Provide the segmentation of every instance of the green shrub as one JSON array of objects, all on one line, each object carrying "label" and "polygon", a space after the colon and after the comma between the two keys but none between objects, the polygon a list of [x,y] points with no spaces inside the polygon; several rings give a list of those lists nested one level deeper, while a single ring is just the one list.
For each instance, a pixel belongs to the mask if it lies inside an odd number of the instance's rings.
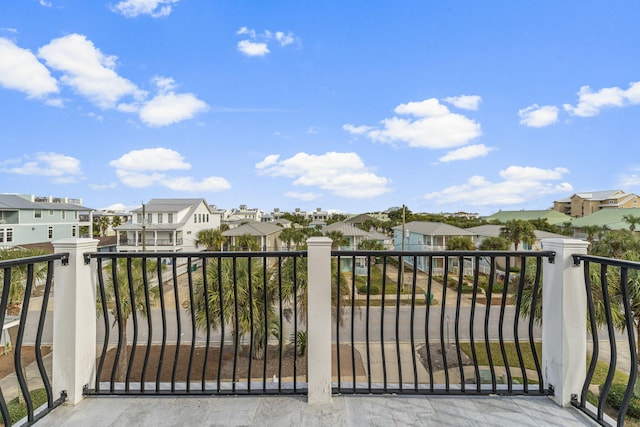
[{"label": "green shrub", "polygon": [[358,292],[361,294],[365,294],[369,293],[369,295],[377,295],[381,293],[381,287],[375,284],[371,284],[368,289],[366,284],[365,284],[358,287]]},{"label": "green shrub", "polygon": [[[627,385],[625,384],[612,384],[606,399],[607,404],[616,410],[620,408],[623,399],[625,394]],[[632,395],[627,411],[626,416],[638,419],[640,418],[640,398],[636,397]]]}]

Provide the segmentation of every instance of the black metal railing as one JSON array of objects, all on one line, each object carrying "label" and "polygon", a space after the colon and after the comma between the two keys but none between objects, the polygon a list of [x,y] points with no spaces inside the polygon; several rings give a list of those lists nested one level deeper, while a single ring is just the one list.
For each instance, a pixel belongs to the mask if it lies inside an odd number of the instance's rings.
[{"label": "black metal railing", "polygon": [[[583,263],[588,316],[588,331],[591,339],[588,350],[590,356],[585,381],[580,395],[574,397],[573,404],[602,425],[608,425],[611,417],[615,418],[617,425],[624,425],[626,415],[633,410],[633,417],[637,418],[640,413],[640,405],[634,392],[638,370],[637,335],[640,316],[640,263],[585,255],[574,255],[574,261],[576,265]],[[632,409],[631,404],[632,399],[636,401]],[[602,370],[607,373],[603,379]],[[623,364],[623,358],[629,362]]]},{"label": "black metal railing", "polygon": [[336,314],[334,329],[336,366],[334,392],[341,393],[470,394],[547,395],[551,391],[544,383],[541,368],[541,315],[542,263],[554,261],[554,252],[500,252],[466,251],[427,252],[419,251],[331,251],[335,261],[333,276]]},{"label": "black metal railing", "polygon": [[306,307],[306,252],[209,252],[183,253],[167,252],[163,253],[93,253],[86,256],[97,260],[99,321],[98,336],[101,340],[95,382],[84,390],[87,395],[152,395],[273,394],[306,393],[306,360],[300,349],[306,344],[305,317],[299,314],[298,308]]},{"label": "black metal railing", "polygon": [[51,318],[47,319],[47,312],[53,285],[54,262],[60,260],[65,264],[68,259],[68,254],[57,254],[0,261],[0,280],[2,287],[0,302],[0,323],[2,327],[3,345],[3,366],[8,361],[11,368],[0,381],[0,414],[3,425],[8,426],[20,421],[26,425],[31,425],[62,403],[67,396],[54,396],[51,384],[51,374],[49,364],[51,348],[51,337],[43,338],[49,331],[45,331],[45,324],[51,325]]}]

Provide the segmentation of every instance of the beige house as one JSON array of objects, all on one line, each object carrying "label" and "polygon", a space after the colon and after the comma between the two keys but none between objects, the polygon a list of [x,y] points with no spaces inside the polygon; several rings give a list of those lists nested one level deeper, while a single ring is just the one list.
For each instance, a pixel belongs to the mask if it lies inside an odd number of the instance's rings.
[{"label": "beige house", "polygon": [[577,218],[591,214],[599,210],[604,209],[640,208],[640,197],[631,193],[626,193],[621,190],[607,190],[603,191],[577,193],[567,198],[559,200],[554,202],[553,210],[564,213],[572,217]]}]

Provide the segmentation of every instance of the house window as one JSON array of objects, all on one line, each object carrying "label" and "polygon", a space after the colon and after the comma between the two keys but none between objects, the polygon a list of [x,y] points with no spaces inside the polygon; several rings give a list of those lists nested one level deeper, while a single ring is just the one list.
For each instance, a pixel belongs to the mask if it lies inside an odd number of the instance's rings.
[{"label": "house window", "polygon": [[61,211],[61,219],[64,220],[66,219],[66,211]]},{"label": "house window", "polygon": [[78,211],[74,211],[74,219],[77,220],[78,218]]},{"label": "house window", "polygon": [[147,223],[151,224],[152,223],[152,219],[153,215],[154,214],[151,213],[147,214]]},{"label": "house window", "polygon": [[76,237],[77,233],[77,231],[76,226],[72,226],[72,237]]},{"label": "house window", "polygon": [[6,242],[12,242],[13,240],[13,229],[9,228],[10,229],[6,229]]},{"label": "house window", "polygon": [[50,226],[48,228],[48,238],[51,239],[53,238],[53,228],[54,227]]},{"label": "house window", "polygon": [[209,223],[209,214],[206,214],[206,222]]},{"label": "house window", "polygon": [[157,216],[157,222],[159,223],[163,223],[163,215],[162,213],[158,213]]},{"label": "house window", "polygon": [[173,213],[168,213],[168,223],[173,223]]},{"label": "house window", "polygon": [[53,216],[54,215],[54,211],[53,210],[49,210],[49,216]]},{"label": "house window", "polygon": [[5,231],[4,229],[0,229],[0,243],[4,242]]},{"label": "house window", "polygon": [[194,214],[194,223],[197,223],[198,221],[198,215],[196,214]]},{"label": "house window", "polygon": [[35,210],[34,213],[34,217],[37,218],[42,218],[42,211],[40,210]]},{"label": "house window", "polygon": [[137,214],[137,223],[142,223],[142,214]]}]

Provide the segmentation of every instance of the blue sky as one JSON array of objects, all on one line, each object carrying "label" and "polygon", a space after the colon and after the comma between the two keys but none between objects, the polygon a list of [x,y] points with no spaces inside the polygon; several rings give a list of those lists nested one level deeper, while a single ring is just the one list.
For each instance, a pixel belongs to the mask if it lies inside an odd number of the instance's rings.
[{"label": "blue sky", "polygon": [[135,207],[154,197],[204,197],[210,204],[229,209],[244,204],[270,212],[273,208],[354,212],[375,211],[405,204],[415,211],[438,212],[466,211],[490,214],[498,210],[547,209],[556,200],[578,192],[614,189],[640,193],[640,2],[634,1],[387,1],[111,0],[25,0],[0,3],[0,192],[79,197],[90,208]]}]

